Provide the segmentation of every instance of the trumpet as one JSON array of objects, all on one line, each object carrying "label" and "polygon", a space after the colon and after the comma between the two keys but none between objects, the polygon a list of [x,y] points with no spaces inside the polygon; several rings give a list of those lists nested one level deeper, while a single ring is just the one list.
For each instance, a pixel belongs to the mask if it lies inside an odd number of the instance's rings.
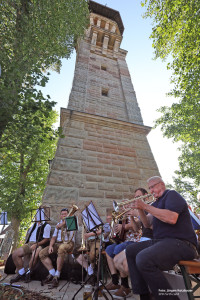
[{"label": "trumpet", "polygon": [[115,210],[112,214],[112,218],[115,224],[116,223],[122,218],[122,216],[132,209],[133,208],[129,208],[120,213],[116,211]]},{"label": "trumpet", "polygon": [[[147,194],[142,196],[141,196],[128,200],[123,201],[120,203],[118,203],[115,201],[113,201],[113,206],[114,204],[114,202],[115,202],[115,206],[123,206],[132,202],[139,199],[143,199],[148,198],[154,195],[152,194]],[[152,202],[152,200],[151,200],[147,199],[149,200],[143,201],[148,204]]]}]

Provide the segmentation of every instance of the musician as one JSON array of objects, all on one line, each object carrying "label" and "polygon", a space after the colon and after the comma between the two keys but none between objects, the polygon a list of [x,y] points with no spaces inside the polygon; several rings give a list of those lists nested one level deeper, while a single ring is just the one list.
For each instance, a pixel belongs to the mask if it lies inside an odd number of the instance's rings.
[{"label": "musician", "polygon": [[[117,271],[118,269],[121,279],[122,283],[126,280],[123,279],[126,278],[129,274],[128,270],[128,266],[126,256],[126,252],[125,254],[126,249],[123,250],[114,257],[114,264]],[[151,228],[145,228],[142,222],[143,218],[139,218],[141,217],[139,216],[138,220],[135,221],[138,227],[142,226],[142,235],[139,241],[140,242],[154,238],[153,237],[153,232]],[[122,284],[121,284],[120,288],[113,294],[114,299],[115,297],[119,299],[121,298],[123,299],[125,294],[127,296],[130,291],[129,286]],[[135,198],[143,196],[148,194],[146,190],[143,188],[139,188],[135,190]],[[130,210],[127,214],[133,217],[135,214],[135,208],[134,210]]]},{"label": "musician", "polygon": [[[73,253],[75,257],[77,262],[81,265],[82,265],[86,272],[87,272],[88,276],[91,276],[94,272],[94,268],[95,248],[94,250],[95,245],[95,241],[93,238],[91,243],[91,237],[94,236],[94,232],[92,235],[85,234],[84,237],[86,243],[87,245],[89,240],[89,247],[86,247],[87,251],[89,250],[90,252],[90,257],[89,255],[90,260],[90,264],[88,264],[88,261],[82,252],[80,255],[81,250],[79,250],[79,255],[77,255],[77,251],[78,249]],[[103,239],[105,247],[107,246],[105,245],[110,245],[109,237],[110,231],[110,226],[112,218],[109,214],[106,218],[106,222],[107,221],[103,226]],[[98,258],[100,243],[100,238],[101,230],[98,230],[96,233],[98,239],[96,241],[96,261]],[[94,283],[92,280],[87,283],[89,283],[93,284]],[[91,246],[92,243],[92,248]]]},{"label": "musician", "polygon": [[[49,275],[41,282],[44,284],[49,283],[51,284],[51,288],[57,287],[59,284],[59,280],[62,267],[64,263],[65,255],[73,250],[74,244],[74,232],[72,231],[67,232],[66,230],[62,230],[66,227],[65,219],[68,215],[68,209],[65,208],[61,210],[60,215],[60,220],[58,224],[57,224],[52,237],[50,241],[50,245],[42,250],[39,254],[40,259],[49,272]],[[51,253],[55,253],[58,255],[57,258],[56,267],[57,265],[57,270],[55,270],[52,264],[52,262],[49,256]]]},{"label": "musician", "polygon": [[[191,260],[198,256],[196,251],[197,241],[195,233],[193,229],[186,201],[184,200],[182,196],[175,191],[166,189],[165,184],[160,176],[155,176],[148,179],[148,184],[150,192],[153,194],[156,200],[151,206],[140,199],[134,201],[134,207],[142,212],[145,218],[144,210],[153,215],[153,239],[139,243],[135,243],[127,246],[126,253],[133,292],[135,294],[139,294],[141,300],[149,300],[150,298],[149,287],[156,300],[160,299],[177,300],[180,298],[176,294],[174,294],[171,286],[165,277],[162,271],[165,270],[169,270],[181,260]],[[151,225],[146,217],[146,228]],[[164,295],[160,295],[161,291]]]},{"label": "musician", "polygon": [[[36,264],[40,251],[49,244],[51,227],[47,222],[43,221],[42,222],[38,221],[37,222],[38,214],[37,212],[36,217],[34,224],[28,229],[25,245],[15,250],[12,255],[13,261],[16,267],[16,270],[18,274],[13,278],[11,278],[10,282],[11,284],[25,279],[25,282],[30,282],[31,270]],[[29,262],[29,267],[27,271],[25,271],[23,257],[30,255],[31,253],[31,258]]]},{"label": "musician", "polygon": [[[126,233],[125,236],[125,240],[123,243],[119,244],[114,243],[106,248],[106,255],[107,261],[111,274],[112,281],[106,285],[106,289],[110,291],[110,292],[114,292],[117,293],[119,289],[120,291],[122,288],[123,298],[131,293],[128,282],[128,278],[127,274],[119,274],[122,275],[121,280],[121,287],[119,284],[119,280],[118,271],[115,266],[114,261],[114,257],[126,248],[127,245],[140,240],[141,235],[140,230],[140,224],[138,227],[138,225],[134,220],[134,218],[127,218],[129,219],[129,223],[125,225],[125,229]],[[118,224],[116,227],[118,232],[122,229],[122,224]],[[126,208],[128,208],[132,205],[127,203]],[[137,195],[135,192],[135,196]]]},{"label": "musician", "polygon": [[109,238],[110,233],[111,229],[111,225],[112,217],[109,215],[108,214],[106,218],[106,222],[103,226],[103,242],[105,250],[106,248],[106,247],[112,244],[112,243]]}]

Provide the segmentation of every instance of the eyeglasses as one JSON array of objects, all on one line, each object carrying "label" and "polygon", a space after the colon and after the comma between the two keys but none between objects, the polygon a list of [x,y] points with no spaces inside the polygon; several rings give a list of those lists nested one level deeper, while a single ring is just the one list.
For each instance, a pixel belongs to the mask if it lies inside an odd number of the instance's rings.
[{"label": "eyeglasses", "polygon": [[149,190],[154,188],[157,184],[161,183],[162,182],[158,182],[153,185],[149,186]]}]

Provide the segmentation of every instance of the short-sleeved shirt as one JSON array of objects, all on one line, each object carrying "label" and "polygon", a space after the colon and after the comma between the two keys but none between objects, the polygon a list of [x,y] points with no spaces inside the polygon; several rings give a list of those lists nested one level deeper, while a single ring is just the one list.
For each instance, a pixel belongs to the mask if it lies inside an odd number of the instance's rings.
[{"label": "short-sleeved shirt", "polygon": [[[36,242],[36,237],[37,231],[40,226],[42,226],[42,223],[39,224],[39,226],[37,222],[36,226],[29,239],[29,242]],[[44,226],[43,238],[50,238],[50,236],[51,226],[48,224],[46,224],[45,228]],[[35,224],[33,224],[29,230],[30,230],[29,233],[34,225]]]},{"label": "short-sleeved shirt", "polygon": [[155,217],[153,217],[153,239],[174,238],[183,240],[187,240],[196,246],[197,242],[196,236],[194,230],[192,226],[191,220],[187,204],[183,197],[180,194],[173,190],[166,190],[161,197],[156,200],[152,205],[153,206],[160,209],[166,209],[175,212],[179,214],[176,224],[172,224],[166,223],[162,221]]},{"label": "short-sleeved shirt", "polygon": [[[104,234],[105,233],[109,233],[111,230],[110,224],[109,223],[105,223],[103,227]],[[105,239],[104,237],[104,242],[109,242],[109,234]]]},{"label": "short-sleeved shirt", "polygon": [[[74,236],[73,231],[66,231],[65,227],[64,229],[64,242],[66,242],[72,238],[73,242],[74,240]],[[53,237],[57,237],[56,241],[58,242],[62,242],[61,234],[62,230],[60,229],[55,228],[53,235]],[[56,225],[58,225],[63,222],[61,221]]]}]

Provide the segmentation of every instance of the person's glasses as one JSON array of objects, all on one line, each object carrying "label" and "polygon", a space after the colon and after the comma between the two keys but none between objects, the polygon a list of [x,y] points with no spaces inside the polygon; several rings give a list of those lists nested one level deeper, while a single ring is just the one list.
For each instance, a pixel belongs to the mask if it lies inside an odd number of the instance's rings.
[{"label": "person's glasses", "polygon": [[153,185],[149,186],[149,190],[154,188],[156,185],[160,183],[161,182],[158,182]]}]

